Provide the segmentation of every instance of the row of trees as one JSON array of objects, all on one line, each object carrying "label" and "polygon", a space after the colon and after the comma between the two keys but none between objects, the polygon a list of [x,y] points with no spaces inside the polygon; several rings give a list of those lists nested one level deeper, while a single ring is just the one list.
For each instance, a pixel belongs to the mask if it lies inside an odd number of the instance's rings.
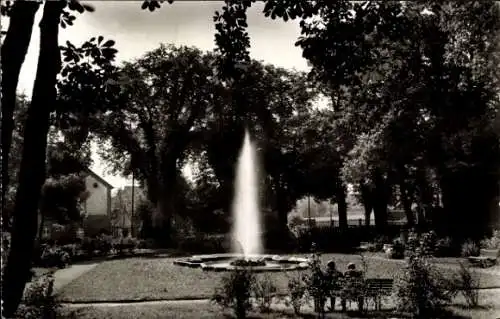
[{"label": "row of trees", "polygon": [[[303,34],[297,43],[312,66],[309,76],[262,65],[250,60],[248,51],[250,43],[246,28],[246,11],[254,1],[226,1],[221,12],[215,13],[217,51],[213,54],[203,54],[194,49],[161,47],[135,62],[119,67],[112,64],[116,51],[112,42],[96,37],[76,48],[71,42],[59,48],[58,30],[76,19],[70,12],[92,11],[91,7],[72,1],[46,1],[40,27],[40,53],[34,88],[24,124],[21,158],[13,214],[12,243],[2,288],[6,316],[14,312],[20,300],[29,268],[36,231],[38,205],[46,175],[45,162],[50,118],[75,145],[81,145],[91,137],[112,141],[109,160],[128,158],[125,173],[134,171],[147,187],[149,199],[157,206],[152,224],[165,225],[179,206],[175,204],[183,184],[179,168],[189,157],[213,173],[212,179],[198,182],[202,185],[216,184],[227,199],[232,181],[232,167],[244,126],[250,127],[262,150],[261,156],[266,174],[264,203],[278,210],[282,225],[286,225],[286,215],[297,198],[305,194],[334,199],[339,205],[340,225],[346,225],[346,182],[358,186],[366,211],[374,210],[377,225],[383,230],[387,221],[387,205],[393,194],[397,194],[412,224],[411,202],[419,202],[428,216],[438,194],[444,209],[442,216],[455,221],[448,230],[455,236],[480,236],[496,211],[498,200],[498,73],[499,10],[495,1],[453,2],[372,2],[265,1],[264,14],[272,18],[299,19]],[[9,188],[8,160],[13,138],[16,87],[20,69],[28,48],[35,15],[42,2],[16,1],[12,5],[2,4],[2,12],[11,16],[2,49],[2,153],[3,157],[2,198]],[[310,112],[310,103],[319,91],[331,100],[330,110]],[[161,5],[156,1],[145,1],[142,8],[153,11]],[[147,97],[147,105],[139,97]]]}]

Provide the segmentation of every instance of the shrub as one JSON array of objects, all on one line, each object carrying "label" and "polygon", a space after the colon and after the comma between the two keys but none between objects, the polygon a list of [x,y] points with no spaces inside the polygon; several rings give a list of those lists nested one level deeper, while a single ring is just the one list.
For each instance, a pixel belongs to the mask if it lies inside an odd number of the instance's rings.
[{"label": "shrub", "polygon": [[418,233],[414,230],[410,230],[408,234],[408,237],[406,245],[406,249],[409,255],[412,252],[416,252],[417,250],[420,246],[420,239]]},{"label": "shrub", "polygon": [[114,250],[115,250],[118,255],[123,255],[126,253],[133,254],[138,245],[138,241],[132,238],[120,238],[114,240],[112,245]]},{"label": "shrub", "polygon": [[434,256],[436,249],[437,240],[438,240],[436,235],[434,231],[428,231],[430,232],[423,233],[420,237],[419,243],[419,247],[422,253],[423,254],[427,256]]},{"label": "shrub", "polygon": [[383,246],[382,244],[374,243],[369,243],[367,246],[367,250],[370,252],[378,252],[378,251],[382,250]]},{"label": "shrub", "polygon": [[481,248],[486,249],[500,249],[500,230],[495,230],[490,238],[486,238],[482,240],[480,244]]},{"label": "shrub", "polygon": [[444,237],[446,238],[441,238],[437,240],[435,250],[435,256],[442,257],[448,257],[453,255],[454,251],[453,242],[451,238],[449,237]]},{"label": "shrub", "polygon": [[57,303],[53,294],[53,289],[54,281],[53,272],[43,275],[26,287],[24,294],[24,299],[16,313],[15,318],[36,319],[52,319],[56,318],[60,305]]},{"label": "shrub", "polygon": [[112,237],[108,235],[102,234],[94,239],[94,249],[98,251],[100,255],[108,255],[111,251],[113,247],[113,239]]},{"label": "shrub", "polygon": [[414,253],[418,253],[427,256],[449,256],[453,255],[453,243],[451,237],[438,238],[435,232],[431,231],[419,234],[414,231],[410,231],[406,247],[406,255],[408,256]]},{"label": "shrub", "polygon": [[399,238],[393,241],[393,244],[392,249],[390,249],[387,253],[389,258],[396,259],[400,259],[404,258],[405,252],[405,247]]},{"label": "shrub", "polygon": [[403,274],[399,276],[396,281],[395,293],[397,302],[397,307],[398,311],[411,313],[415,318],[435,318],[441,316],[446,305],[450,302],[453,295],[453,291],[450,284],[432,265],[424,254],[413,253],[409,258]]},{"label": "shrub", "polygon": [[480,252],[480,248],[479,247],[475,242],[471,240],[468,240],[462,244],[461,253],[462,257],[479,256]]},{"label": "shrub", "polygon": [[178,242],[178,249],[184,252],[195,253],[216,253],[224,251],[224,244],[225,237],[221,235],[207,235],[199,233],[198,234],[184,238]]},{"label": "shrub", "polygon": [[298,225],[295,227],[290,229],[293,236],[295,237],[296,245],[301,252],[305,252],[309,251],[310,248],[312,243],[312,239],[311,232],[309,228],[306,224],[300,224],[302,225]]},{"label": "shrub", "polygon": [[304,298],[306,291],[307,287],[303,280],[304,279],[301,276],[289,278],[288,285],[288,293],[290,298],[290,302],[294,310],[295,314],[300,314],[300,310],[305,301]]},{"label": "shrub", "polygon": [[255,297],[258,303],[260,310],[264,312],[269,312],[271,306],[272,300],[276,293],[277,289],[272,279],[272,277],[266,274],[260,280],[256,280],[254,289]]},{"label": "shrub", "polygon": [[62,250],[68,254],[71,260],[78,254],[79,246],[80,245],[74,244],[69,244],[61,246],[60,245],[61,250]]},{"label": "shrub", "polygon": [[42,253],[41,260],[41,264],[46,267],[50,268],[54,267],[63,268],[67,266],[70,263],[71,259],[70,255],[64,250],[60,247],[56,246],[45,246]]},{"label": "shrub", "polygon": [[137,248],[140,249],[153,249],[156,247],[155,242],[153,239],[139,239],[137,242]]},{"label": "shrub", "polygon": [[376,237],[374,241],[374,247],[375,251],[380,251],[383,249],[383,245],[391,241],[389,239],[387,236],[383,235],[380,235]]},{"label": "shrub", "polygon": [[479,304],[480,274],[476,272],[469,267],[467,267],[462,263],[460,263],[460,267],[454,281],[454,286],[457,292],[461,294],[465,299],[466,303],[469,308],[476,308]]},{"label": "shrub", "polygon": [[225,309],[230,308],[233,310],[234,314],[237,318],[246,318],[247,313],[252,307],[251,299],[256,280],[254,273],[249,269],[244,268],[232,271],[229,275],[223,276],[221,286],[216,288],[212,300],[214,302]]}]

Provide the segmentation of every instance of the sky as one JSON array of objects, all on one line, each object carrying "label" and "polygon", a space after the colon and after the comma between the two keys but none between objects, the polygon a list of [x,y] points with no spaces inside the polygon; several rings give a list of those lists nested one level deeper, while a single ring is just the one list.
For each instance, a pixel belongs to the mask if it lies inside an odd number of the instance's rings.
[{"label": "sky", "polygon": [[[59,39],[61,44],[70,41],[75,45],[79,45],[92,37],[101,35],[106,39],[116,40],[115,46],[118,50],[117,61],[130,61],[158,47],[161,43],[194,46],[207,51],[215,49],[213,13],[222,7],[223,1],[177,1],[170,5],[165,2],[161,9],[151,12],[140,8],[142,1],[81,1],[95,6],[95,12],[91,13],[78,14],[73,26],[61,29]],[[248,32],[251,39],[251,58],[282,67],[304,71],[309,69],[300,49],[293,45],[300,35],[298,20],[285,22],[264,17],[262,13],[263,5],[257,2],[248,11]],[[39,42],[39,28],[34,27],[31,42],[25,62],[21,71],[18,91],[31,95],[37,65]],[[130,179],[108,173],[105,164],[94,151],[92,170],[104,178],[115,187],[120,188],[131,183]],[[42,16],[42,8],[37,14],[35,27]]]}]

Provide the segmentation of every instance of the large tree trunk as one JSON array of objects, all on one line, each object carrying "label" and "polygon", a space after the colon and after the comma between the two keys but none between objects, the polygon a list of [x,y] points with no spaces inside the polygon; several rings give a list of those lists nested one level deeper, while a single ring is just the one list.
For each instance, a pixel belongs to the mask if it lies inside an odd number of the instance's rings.
[{"label": "large tree trunk", "polygon": [[345,185],[343,183],[337,190],[336,195],[336,199],[338,207],[339,223],[339,227],[341,231],[346,231],[348,227],[347,218],[347,201],[346,197],[347,197]]},{"label": "large tree trunk", "polygon": [[365,219],[365,226],[368,227],[370,226],[370,222],[371,214],[373,210],[373,206],[372,193],[371,189],[366,185],[360,185],[361,199],[362,203],[364,207]]},{"label": "large tree trunk", "polygon": [[389,188],[385,179],[380,172],[374,172],[374,180],[373,203],[373,207],[376,227],[379,232],[384,233],[387,228],[388,216],[388,202],[390,194],[389,193]]},{"label": "large tree trunk", "polygon": [[415,220],[411,205],[412,205],[412,201],[411,201],[409,192],[407,184],[403,177],[401,179],[399,184],[400,190],[400,194],[403,207],[407,220],[407,224],[410,228],[414,226],[415,224]]},{"label": "large tree trunk", "polygon": [[495,203],[498,197],[498,180],[492,174],[482,167],[469,168],[454,172],[449,172],[441,178],[442,192],[442,197],[446,221],[453,221],[448,223],[448,233],[454,238],[461,240],[468,238],[479,240],[483,238],[489,232],[492,221],[492,210],[498,212]]},{"label": "large tree trunk", "polygon": [[153,220],[153,226],[157,239],[161,241],[164,244],[170,244],[173,238],[172,227],[172,219],[175,214],[175,202],[178,182],[177,159],[178,157],[173,154],[168,154],[163,157],[160,166],[160,171],[159,173],[161,177],[159,181],[157,209]]},{"label": "large tree trunk", "polygon": [[40,50],[38,62],[38,67],[35,80],[31,105],[28,110],[24,136],[24,145],[20,170],[19,185],[16,195],[16,203],[13,218],[12,244],[5,271],[5,279],[2,288],[4,303],[4,315],[9,318],[14,314],[21,300],[31,265],[35,237],[37,232],[38,206],[40,199],[42,186],[45,179],[45,162],[50,111],[56,100],[56,78],[61,66],[61,62],[58,41],[59,22],[64,3],[60,1],[46,1],[42,19],[40,23]]},{"label": "large tree trunk", "polygon": [[287,234],[288,232],[288,211],[289,213],[288,207],[289,207],[287,199],[282,197],[287,196],[283,194],[277,194],[276,205],[277,212],[279,225],[277,227],[283,234]]},{"label": "large tree trunk", "polygon": [[272,179],[274,188],[275,199],[274,197],[274,205],[277,212],[279,225],[272,227],[279,230],[284,234],[288,234],[288,215],[290,208],[288,197],[288,195],[283,187],[281,179],[281,174],[277,173]]},{"label": "large tree trunk", "polygon": [[417,172],[416,179],[419,201],[419,210],[418,208],[419,215],[418,217],[419,221],[429,217],[433,217],[432,215],[434,203],[433,196],[433,191],[431,185],[431,183],[428,178],[424,168],[420,168]]},{"label": "large tree trunk", "polygon": [[10,14],[10,21],[8,30],[4,41],[1,48],[2,92],[1,102],[2,114],[1,136],[2,152],[2,183],[1,198],[2,212],[5,208],[5,196],[10,182],[8,169],[10,149],[12,141],[12,134],[14,127],[14,121],[13,117],[16,103],[16,93],[20,71],[28,49],[31,38],[35,15],[40,5],[38,1],[15,1]]}]

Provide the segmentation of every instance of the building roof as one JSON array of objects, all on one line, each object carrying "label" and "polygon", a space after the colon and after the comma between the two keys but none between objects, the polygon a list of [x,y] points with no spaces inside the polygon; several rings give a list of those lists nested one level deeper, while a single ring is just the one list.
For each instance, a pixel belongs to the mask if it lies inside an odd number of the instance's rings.
[{"label": "building roof", "polygon": [[103,178],[93,171],[91,169],[87,168],[86,167],[86,172],[90,175],[94,177],[97,180],[103,184],[108,188],[113,189],[114,187],[108,182]]}]

